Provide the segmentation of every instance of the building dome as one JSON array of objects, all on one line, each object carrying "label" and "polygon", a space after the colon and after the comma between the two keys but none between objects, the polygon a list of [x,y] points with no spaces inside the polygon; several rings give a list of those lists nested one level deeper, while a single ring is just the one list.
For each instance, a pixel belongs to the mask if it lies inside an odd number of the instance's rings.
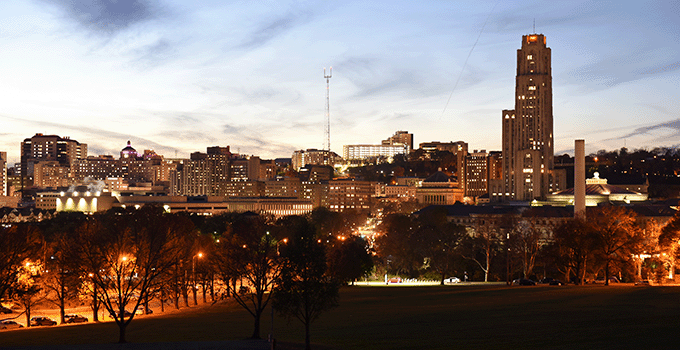
[{"label": "building dome", "polygon": [[135,158],[138,156],[137,152],[131,145],[131,141],[128,140],[127,145],[126,147],[121,150],[120,154],[121,158]]}]

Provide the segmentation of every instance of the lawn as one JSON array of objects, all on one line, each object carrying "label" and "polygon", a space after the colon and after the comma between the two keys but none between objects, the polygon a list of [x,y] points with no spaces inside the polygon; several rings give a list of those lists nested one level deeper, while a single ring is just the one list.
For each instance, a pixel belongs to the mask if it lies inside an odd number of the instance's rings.
[{"label": "lawn", "polygon": [[[341,292],[340,306],[326,313],[312,325],[312,343],[323,349],[516,349],[528,348],[603,349],[638,348],[653,349],[678,347],[677,329],[680,321],[680,287],[636,287],[631,285],[597,286],[546,286],[524,287],[486,286],[371,287],[359,286],[344,288]],[[252,316],[236,305],[230,302],[211,306],[190,308],[182,311],[133,320],[128,329],[128,341],[135,343],[234,340],[250,337],[253,327]],[[99,344],[117,342],[117,327],[111,323],[103,323],[0,332],[0,347],[60,344]],[[277,316],[274,320],[276,338],[287,348],[304,340],[304,329],[297,320],[288,321]],[[267,311],[262,323],[262,337],[266,337],[271,328],[271,313]]]}]

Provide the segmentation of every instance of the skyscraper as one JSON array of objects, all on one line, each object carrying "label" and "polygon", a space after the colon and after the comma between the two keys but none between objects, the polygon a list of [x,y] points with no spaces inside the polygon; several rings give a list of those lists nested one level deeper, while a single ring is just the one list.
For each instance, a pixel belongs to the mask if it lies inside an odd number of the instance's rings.
[{"label": "skyscraper", "polygon": [[529,201],[535,199],[544,199],[551,191],[559,190],[558,184],[563,180],[561,174],[554,173],[553,168],[554,151],[553,136],[551,49],[546,46],[546,37],[541,34],[523,35],[521,48],[517,52],[517,64],[515,102],[515,110],[502,110],[503,177],[504,187],[503,200],[512,200]]}]

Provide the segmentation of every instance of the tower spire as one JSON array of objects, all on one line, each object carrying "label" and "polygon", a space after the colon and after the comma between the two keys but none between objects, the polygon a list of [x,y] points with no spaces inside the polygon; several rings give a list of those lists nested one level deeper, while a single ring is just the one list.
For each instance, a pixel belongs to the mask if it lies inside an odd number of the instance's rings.
[{"label": "tower spire", "polygon": [[332,67],[330,67],[328,76],[326,73],[326,68],[324,68],[324,77],[327,83],[326,94],[326,109],[325,113],[326,118],[325,131],[325,139],[324,150],[330,151],[330,117],[329,94],[329,81],[332,76]]}]

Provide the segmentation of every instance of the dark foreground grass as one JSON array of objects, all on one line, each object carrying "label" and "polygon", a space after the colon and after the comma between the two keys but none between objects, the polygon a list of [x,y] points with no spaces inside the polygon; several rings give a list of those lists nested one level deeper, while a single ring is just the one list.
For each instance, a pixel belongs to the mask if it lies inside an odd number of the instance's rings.
[{"label": "dark foreground grass", "polygon": [[[680,287],[638,287],[619,286],[514,287],[455,286],[417,287],[348,287],[341,291],[340,306],[324,314],[312,325],[312,342],[320,349],[520,349],[528,348],[601,349],[640,348],[649,349],[667,349],[680,347]],[[253,327],[252,317],[232,302],[144,319],[134,319],[128,329],[128,341],[136,343],[236,340],[250,337]],[[99,344],[116,342],[118,334],[116,324],[106,323],[0,332],[0,348],[7,346],[43,346],[53,344]],[[295,348],[304,338],[304,329],[297,320],[290,321],[277,317],[274,321],[276,337],[285,349]],[[268,311],[262,322],[262,336],[266,337],[272,325]]]}]

